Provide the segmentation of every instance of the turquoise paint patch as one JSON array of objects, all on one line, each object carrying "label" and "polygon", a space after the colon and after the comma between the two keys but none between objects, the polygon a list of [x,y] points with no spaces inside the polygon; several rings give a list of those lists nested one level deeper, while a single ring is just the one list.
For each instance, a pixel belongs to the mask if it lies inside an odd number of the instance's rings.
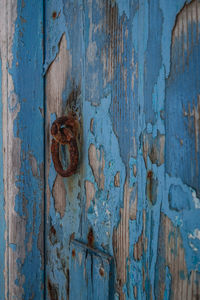
[{"label": "turquoise paint patch", "polygon": [[182,269],[179,273],[180,278],[183,280],[187,279],[186,278],[185,274],[183,270]]},{"label": "turquoise paint patch", "polygon": [[10,243],[9,246],[14,252],[17,250],[17,245],[16,244]]},{"label": "turquoise paint patch", "polygon": [[171,281],[172,279],[169,268],[167,267],[169,266],[166,266],[165,273],[165,288],[163,300],[168,300],[170,299],[171,285]]}]

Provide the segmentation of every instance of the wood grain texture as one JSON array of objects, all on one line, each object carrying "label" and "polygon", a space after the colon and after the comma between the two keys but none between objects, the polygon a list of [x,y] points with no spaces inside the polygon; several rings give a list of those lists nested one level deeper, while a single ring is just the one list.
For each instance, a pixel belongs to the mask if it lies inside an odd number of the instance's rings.
[{"label": "wood grain texture", "polygon": [[[112,299],[114,290],[112,289],[113,285],[112,279],[114,278],[111,275],[113,271],[112,268],[112,257],[107,255],[102,252],[95,250],[75,240],[71,242],[70,251],[70,299],[91,299],[103,300],[108,298]],[[77,289],[77,279],[78,283],[79,289]]]},{"label": "wood grain texture", "polygon": [[[88,232],[93,232],[93,246],[113,256],[115,264],[115,277],[114,294],[115,299],[185,299],[195,299],[200,297],[198,289],[199,263],[199,223],[198,219],[199,199],[199,39],[199,1],[148,1],[139,0],[125,1],[120,0],[103,2],[98,0],[78,1],[48,1],[46,17],[46,54],[47,132],[51,121],[62,114],[72,109],[79,115],[82,132],[79,142],[81,154],[79,170],[74,177],[58,184],[47,152],[49,168],[46,177],[49,183],[49,202],[48,208],[50,240],[56,242],[53,246],[49,243],[47,247],[49,254],[47,273],[50,277],[51,287],[55,286],[57,299],[69,298],[69,277],[74,275],[74,271],[68,260],[70,239],[74,237],[87,244]],[[62,200],[63,205],[62,216],[57,213],[56,201],[52,196],[52,187],[63,188],[63,182],[66,190],[66,201]],[[48,136],[47,141],[47,151],[49,140]]]},{"label": "wood grain texture", "polygon": [[159,233],[159,244],[158,248],[157,269],[157,280],[155,284],[156,288],[156,295],[157,299],[165,299],[166,296],[170,299],[198,299],[200,294],[199,287],[200,280],[199,273],[194,270],[191,272],[189,280],[187,274],[187,268],[184,249],[180,232],[178,228],[172,224],[172,222],[162,213],[161,217]]},{"label": "wood grain texture", "polygon": [[[87,296],[95,295],[101,285],[83,284],[83,275],[93,280],[104,273],[99,263],[105,253],[114,259],[113,274],[109,274],[109,266],[106,270],[106,277],[98,296],[118,300],[149,300],[200,299],[199,279],[200,265],[200,224],[199,220],[200,198],[200,155],[200,100],[199,67],[200,55],[199,32],[200,0],[167,0],[150,1],[140,0],[74,0],[50,0],[45,2],[45,11],[43,11],[43,1],[2,1],[0,14],[1,96],[0,112],[1,116],[0,161],[0,194],[1,242],[0,259],[4,262],[0,267],[0,292],[4,299],[24,299],[73,300],[76,290],[79,298],[82,288]],[[77,172],[71,178],[62,178],[55,172],[50,153],[51,136],[50,129],[52,123],[56,118],[71,112],[76,113],[79,124],[77,136],[80,158]],[[73,260],[73,238],[84,244],[85,265],[81,262],[79,273]],[[94,272],[91,255],[86,255],[91,248],[94,253],[100,253],[98,272]],[[67,150],[62,147],[63,164],[67,166]],[[76,289],[70,281],[78,276]],[[46,189],[44,202],[44,184]],[[43,106],[45,92],[45,109]],[[45,59],[43,68],[43,53]]]},{"label": "wood grain texture", "polygon": [[[80,184],[79,179],[80,165],[77,173],[71,177],[67,178],[63,178],[56,174],[51,158],[50,147],[51,140],[50,129],[52,122],[58,117],[66,115],[73,110],[76,114],[80,122],[80,115],[81,111],[76,111],[76,105],[79,106],[80,99],[81,71],[82,73],[80,52],[81,47],[82,21],[82,12],[78,10],[78,4],[68,2],[57,5],[56,1],[50,1],[46,6],[46,68],[46,83],[45,87],[46,91],[46,181],[47,185],[46,218],[46,251],[47,255],[46,268],[46,295],[47,299],[69,299],[69,247],[70,237],[73,233],[78,231],[79,223]],[[64,160],[67,156],[67,149],[65,149],[62,155],[64,158],[63,165],[68,163]],[[77,142],[79,142],[81,132],[78,131]],[[58,39],[58,44],[54,45],[54,38]],[[63,14],[65,4],[66,6],[65,11],[66,15]],[[65,29],[66,24],[71,31]],[[57,50],[55,54],[52,49]],[[57,18],[52,17],[56,14]],[[81,156],[80,150],[78,155]],[[60,31],[61,27],[64,31]],[[49,66],[47,63],[49,59]]]},{"label": "wood grain texture", "polygon": [[43,86],[42,69],[43,63],[42,52],[42,2],[31,1],[27,4],[22,1],[1,1],[1,19],[0,42],[1,66],[2,124],[3,146],[3,163],[4,195],[1,193],[1,202],[4,206],[5,215],[1,215],[1,224],[6,224],[2,226],[1,244],[2,266],[1,271],[1,299],[39,299],[43,297],[43,212],[43,162],[43,118],[40,111],[43,107]]}]

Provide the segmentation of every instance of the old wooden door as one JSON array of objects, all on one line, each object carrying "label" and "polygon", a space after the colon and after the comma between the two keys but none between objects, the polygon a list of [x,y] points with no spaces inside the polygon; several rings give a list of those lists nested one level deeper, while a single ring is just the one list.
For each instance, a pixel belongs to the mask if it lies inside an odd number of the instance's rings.
[{"label": "old wooden door", "polygon": [[[41,300],[79,300],[112,300],[189,300],[200,299],[200,86],[200,0],[195,0],[39,0],[0,0],[0,80],[1,86],[0,121],[0,239],[0,300]],[[76,116],[77,124],[76,138],[79,151],[79,163],[76,173],[65,179],[56,173],[51,156],[51,127],[56,118],[72,113]],[[67,146],[62,146],[63,165],[67,166]]]}]

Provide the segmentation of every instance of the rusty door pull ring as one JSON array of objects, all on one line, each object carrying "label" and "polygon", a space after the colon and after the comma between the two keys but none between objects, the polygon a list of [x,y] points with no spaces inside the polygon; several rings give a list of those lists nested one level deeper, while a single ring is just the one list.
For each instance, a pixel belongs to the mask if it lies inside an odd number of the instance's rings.
[{"label": "rusty door pull ring", "polygon": [[[78,164],[79,159],[79,155],[75,134],[75,126],[76,120],[71,117],[69,118],[64,116],[64,117],[57,118],[53,123],[51,129],[51,133],[53,137],[51,145],[51,150],[52,158],[54,165],[55,169],[57,172],[59,174],[63,177],[67,177],[71,176],[76,172]],[[59,156],[60,148],[60,144],[63,145],[68,145],[68,148],[70,156],[70,163],[66,170],[64,170]]]}]

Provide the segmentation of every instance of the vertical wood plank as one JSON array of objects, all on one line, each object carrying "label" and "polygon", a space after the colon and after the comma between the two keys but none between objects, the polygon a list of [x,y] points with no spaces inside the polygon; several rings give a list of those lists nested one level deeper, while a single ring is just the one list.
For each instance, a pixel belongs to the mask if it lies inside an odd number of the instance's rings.
[{"label": "vertical wood plank", "polygon": [[[114,291],[116,299],[175,299],[199,297],[199,224],[198,220],[199,200],[199,60],[199,1],[157,1],[139,1],[108,0],[104,2],[98,0],[76,1],[52,1],[48,2],[46,9],[46,79],[47,111],[46,122],[47,144],[46,150],[47,164],[46,179],[48,183],[47,190],[47,234],[46,247],[48,255],[47,270],[47,286],[49,290],[48,299],[60,299],[69,297],[69,280],[71,271],[69,267],[69,249],[70,239],[75,237],[85,243],[89,243],[88,232],[93,232],[93,246],[115,257],[115,284]],[[79,117],[82,130],[79,141],[81,156],[79,170],[73,178],[63,179],[56,175],[49,153],[50,127],[52,121],[72,108],[76,110]]]},{"label": "vertical wood plank", "polygon": [[6,1],[2,0],[1,7],[0,51],[1,57],[1,79],[2,110],[3,162],[4,195],[1,196],[1,206],[4,210],[4,217],[1,209],[1,216],[2,232],[2,241],[1,256],[3,256],[0,278],[1,278],[1,299],[42,299],[44,294],[43,287],[43,215],[43,198],[44,150],[44,140],[43,97],[43,31],[43,1]]},{"label": "vertical wood plank", "polygon": [[5,280],[4,276],[5,260],[5,251],[6,247],[5,238],[5,219],[4,198],[4,185],[3,176],[4,172],[3,153],[3,112],[2,85],[3,80],[2,75],[2,55],[0,58],[0,133],[1,131],[0,140],[0,220],[1,224],[0,231],[0,242],[1,246],[0,257],[1,264],[0,269],[0,290],[2,295],[5,295]]},{"label": "vertical wood plank", "polygon": [[[56,173],[51,158],[50,148],[51,142],[50,127],[55,118],[65,115],[73,110],[77,115],[77,117],[81,123],[82,89],[82,67],[83,63],[82,56],[83,12],[82,1],[48,1],[45,9],[46,19],[46,30],[45,34],[46,38],[46,61],[45,65],[46,71],[46,82],[45,86],[46,92],[46,173],[47,190],[46,213],[46,239],[45,244],[47,256],[46,267],[46,295],[47,299],[69,299],[69,249],[70,237],[73,233],[78,231],[80,219],[80,174],[80,165],[77,173],[70,178],[63,178]],[[81,140],[81,133],[79,133]]]}]

